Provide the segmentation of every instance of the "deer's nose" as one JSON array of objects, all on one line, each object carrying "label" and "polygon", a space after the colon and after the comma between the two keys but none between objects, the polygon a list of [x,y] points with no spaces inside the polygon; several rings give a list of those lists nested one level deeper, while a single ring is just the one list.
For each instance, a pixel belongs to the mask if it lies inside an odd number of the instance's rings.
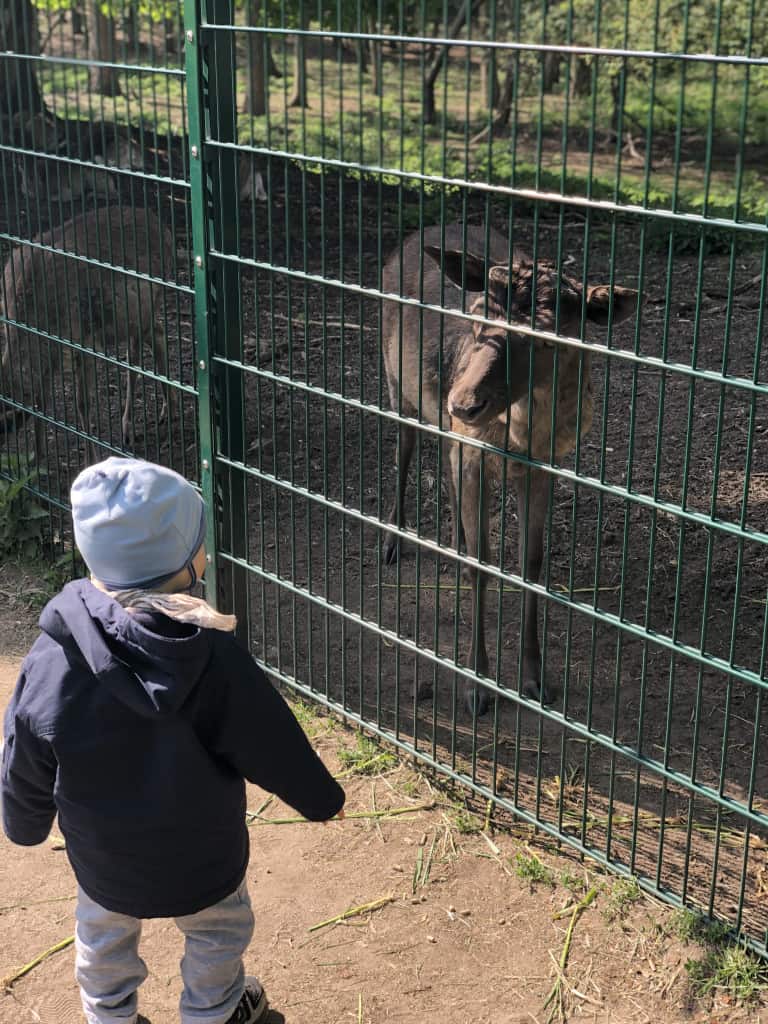
[{"label": "deer's nose", "polygon": [[471,423],[475,421],[480,417],[487,406],[487,400],[472,403],[459,399],[458,401],[454,400],[449,396],[448,405],[448,410],[450,415],[466,423]]}]

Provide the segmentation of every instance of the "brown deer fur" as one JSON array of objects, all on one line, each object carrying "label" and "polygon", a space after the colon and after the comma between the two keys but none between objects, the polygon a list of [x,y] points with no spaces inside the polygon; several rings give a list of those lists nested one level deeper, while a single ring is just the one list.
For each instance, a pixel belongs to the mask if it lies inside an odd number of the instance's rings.
[{"label": "brown deer fur", "polygon": [[[383,306],[383,351],[391,408],[406,417],[423,420],[500,449],[527,455],[540,462],[563,458],[577,447],[577,423],[582,435],[590,428],[593,412],[589,353],[577,346],[558,345],[554,447],[551,441],[555,342],[512,332],[507,322],[550,333],[579,337],[583,308],[588,319],[606,325],[611,305],[614,323],[635,313],[638,293],[621,287],[591,286],[584,297],[581,283],[546,261],[533,262],[496,231],[458,223],[413,234],[388,261],[383,271],[383,291],[454,309],[464,310],[495,322],[486,324],[385,299]],[[455,551],[464,533],[474,595],[469,666],[483,676],[489,670],[484,627],[484,607],[487,576],[476,564],[488,558],[488,478],[500,474],[502,458],[486,455],[480,447],[444,439],[444,463],[452,467],[448,477]],[[541,570],[548,487],[547,474],[514,459],[503,459],[517,489],[521,574],[526,581],[537,583]],[[546,700],[549,696],[541,681],[536,594],[526,590],[521,648],[523,693]],[[389,521],[403,528],[406,481],[418,428],[401,423],[397,490]],[[489,704],[486,690],[468,692],[469,708],[483,714]],[[384,546],[385,561],[394,562],[398,555],[398,536],[388,532]],[[529,380],[532,372],[532,407],[529,436]],[[455,508],[461,479],[461,509]]]},{"label": "brown deer fur", "polygon": [[[87,374],[90,388],[95,389],[97,357],[79,354],[74,348],[52,342],[34,331],[68,340],[80,346],[121,355],[124,342],[130,364],[139,365],[143,344],[150,346],[157,368],[167,376],[168,359],[164,332],[154,330],[153,313],[163,308],[161,284],[138,277],[136,273],[162,279],[171,272],[175,243],[152,211],[108,206],[81,215],[38,236],[33,243],[17,246],[5,266],[0,287],[0,310],[11,323],[0,323],[0,379],[7,394],[25,406],[44,406],[43,398],[51,386],[50,376],[68,367],[74,371],[75,399],[80,429],[89,432]],[[132,443],[133,372],[128,372],[122,422],[123,441],[127,447]],[[43,246],[132,270],[134,274],[125,274]],[[43,421],[35,418],[37,458],[41,457]],[[8,413],[5,427],[24,416]],[[169,392],[166,387],[162,416],[166,410]],[[36,330],[28,331],[15,324],[23,324]]]}]

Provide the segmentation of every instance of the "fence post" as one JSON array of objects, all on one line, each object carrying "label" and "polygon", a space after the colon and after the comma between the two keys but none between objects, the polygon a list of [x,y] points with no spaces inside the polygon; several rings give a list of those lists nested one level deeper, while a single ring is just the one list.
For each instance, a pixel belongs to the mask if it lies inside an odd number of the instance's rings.
[{"label": "fence post", "polygon": [[211,512],[206,542],[210,558],[209,592],[219,608],[234,612],[245,635],[249,619],[248,570],[221,555],[223,550],[235,558],[247,558],[247,491],[244,473],[217,465],[217,454],[224,454],[229,462],[243,463],[245,452],[244,396],[242,376],[237,369],[226,364],[228,360],[242,361],[240,294],[237,266],[233,262],[216,258],[215,253],[238,253],[239,236],[236,150],[210,146],[211,141],[229,143],[237,142],[236,85],[236,52],[233,32],[212,32],[206,25],[234,23],[234,0],[184,0],[189,125],[190,170],[194,259],[195,321],[203,495]]}]

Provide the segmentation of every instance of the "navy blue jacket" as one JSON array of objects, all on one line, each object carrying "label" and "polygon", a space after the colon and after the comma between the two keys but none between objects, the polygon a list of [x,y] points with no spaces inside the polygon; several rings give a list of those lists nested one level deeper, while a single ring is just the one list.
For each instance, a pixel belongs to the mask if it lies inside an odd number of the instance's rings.
[{"label": "navy blue jacket", "polygon": [[85,579],[68,584],[44,609],[39,622],[43,632],[24,661],[14,695],[5,714],[2,768],[2,812],[4,832],[13,843],[32,846],[47,839],[56,811],[77,881],[91,898],[109,910],[137,917],[172,917],[195,913],[234,892],[244,876],[249,854],[244,779],[279,796],[311,821],[329,819],[343,807],[344,793],[318,758],[290,710],[244,648],[229,633],[179,624],[163,615],[132,615]]}]

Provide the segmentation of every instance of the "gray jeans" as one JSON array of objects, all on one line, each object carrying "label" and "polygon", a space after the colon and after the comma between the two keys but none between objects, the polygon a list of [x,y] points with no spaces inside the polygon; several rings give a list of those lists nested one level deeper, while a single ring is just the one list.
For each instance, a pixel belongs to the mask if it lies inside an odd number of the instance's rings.
[{"label": "gray jeans", "polygon": [[[182,1024],[226,1024],[240,1001],[244,988],[243,954],[253,935],[254,919],[245,880],[236,891],[221,901],[195,914],[176,918],[174,922],[185,936],[185,952],[181,964],[183,987],[180,1010]],[[138,952],[142,923],[140,919],[108,911],[92,900],[78,887],[75,944],[76,954],[75,975],[80,988],[84,1013],[89,1024],[135,1024],[137,1016],[137,990],[147,976],[147,969]]]}]

